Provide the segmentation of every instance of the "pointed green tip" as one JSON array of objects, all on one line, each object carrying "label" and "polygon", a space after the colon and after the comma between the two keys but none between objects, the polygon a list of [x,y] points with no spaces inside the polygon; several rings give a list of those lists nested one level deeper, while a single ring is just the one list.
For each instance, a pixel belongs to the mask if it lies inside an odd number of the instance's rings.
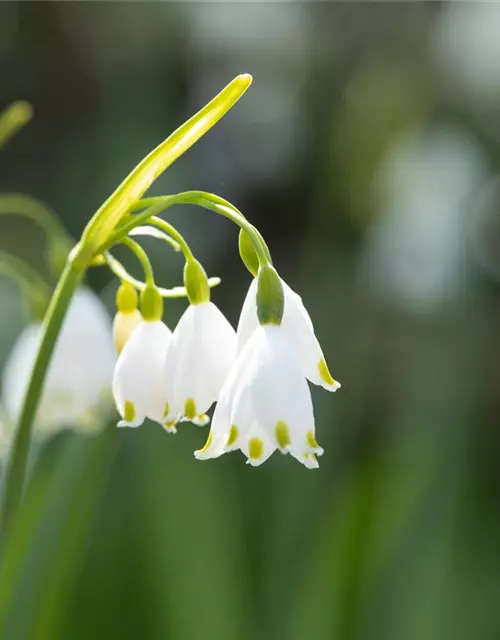
[{"label": "pointed green tip", "polygon": [[252,74],[244,73],[237,76],[237,77],[242,83],[246,84],[247,87],[251,85],[251,84],[253,80]]},{"label": "pointed green tip", "polygon": [[19,101],[12,104],[12,114],[18,124],[26,124],[32,119],[33,115],[33,108],[31,104],[26,101]]}]

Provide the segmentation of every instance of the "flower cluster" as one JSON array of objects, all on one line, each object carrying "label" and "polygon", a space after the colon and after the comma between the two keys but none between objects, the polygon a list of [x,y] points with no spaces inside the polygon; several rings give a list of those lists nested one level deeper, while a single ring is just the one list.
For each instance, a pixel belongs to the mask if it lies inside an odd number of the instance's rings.
[{"label": "flower cluster", "polygon": [[169,432],[174,434],[179,421],[190,421],[201,426],[209,422],[207,411],[217,402],[207,443],[194,455],[201,460],[216,457],[239,448],[252,466],[260,465],[277,449],[292,456],[309,468],[318,467],[316,456],[324,452],[316,441],[313,407],[307,380],[333,392],[341,386],[331,377],[309,315],[300,298],[277,274],[272,266],[261,266],[248,291],[236,332],[220,310],[205,296],[192,300],[173,332],[163,323],[161,298],[154,287],[146,288],[142,295],[142,317],[137,324],[130,321],[138,316],[137,297],[130,285],[122,285],[117,295],[118,311],[115,326],[118,334],[132,326],[116,364],[113,381],[113,392],[117,408],[122,418],[118,426],[138,427],[147,418],[157,422]]},{"label": "flower cluster", "polygon": [[[194,453],[197,459],[214,458],[239,448],[253,467],[261,464],[277,450],[290,454],[308,468],[315,468],[323,451],[316,441],[314,415],[308,381],[333,392],[340,386],[330,374],[310,318],[299,296],[279,277],[261,233],[231,204],[214,194],[194,190],[167,196],[142,197],[154,180],[205,133],[236,103],[253,81],[249,74],[240,74],[198,112],[144,158],[93,215],[71,252],[72,242],[47,206],[19,194],[0,195],[0,212],[18,213],[40,224],[49,239],[46,254],[51,272],[59,279],[54,291],[39,273],[14,256],[4,256],[4,266],[27,293],[33,315],[38,318],[22,332],[11,353],[3,373],[1,434],[5,435],[5,425],[17,424],[6,493],[17,492],[18,477],[24,477],[32,426],[34,435],[49,435],[67,426],[83,431],[95,430],[106,422],[105,401],[112,396],[121,418],[118,427],[139,427],[146,418],[159,423],[168,433],[176,433],[179,423],[187,421],[203,426],[211,422],[207,412],[216,404],[206,445]],[[239,245],[241,259],[254,277],[244,303],[236,332],[211,299],[211,288],[221,280],[208,277],[181,233],[159,215],[176,204],[197,205],[228,218],[240,228]],[[184,286],[164,289],[157,287],[149,256],[135,237],[145,235],[160,239],[184,256]],[[81,284],[87,269],[105,264],[121,282],[117,294],[117,312],[112,326],[99,300]],[[20,102],[0,115],[0,145],[30,117],[30,110]],[[164,298],[187,297],[190,304],[172,332],[163,321]],[[142,266],[144,280],[136,280],[110,251],[119,244],[131,250]]]}]

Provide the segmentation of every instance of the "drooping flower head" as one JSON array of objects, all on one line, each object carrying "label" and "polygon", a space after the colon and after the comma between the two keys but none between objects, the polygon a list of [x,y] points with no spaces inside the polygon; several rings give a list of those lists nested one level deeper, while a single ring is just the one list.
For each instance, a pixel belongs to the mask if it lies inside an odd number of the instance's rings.
[{"label": "drooping flower head", "polygon": [[168,411],[164,388],[164,366],[166,354],[172,335],[168,327],[162,322],[163,301],[154,284],[145,288],[141,296],[141,307],[143,319],[132,332],[117,360],[113,378],[113,393],[116,406],[122,418],[117,426],[136,427],[141,425],[146,417],[157,422],[170,431],[175,431],[173,425],[167,424]]},{"label": "drooping flower head", "polygon": [[[110,395],[113,368],[116,360],[111,333],[111,321],[101,301],[90,289],[80,288],[74,296],[60,332],[45,382],[42,398],[35,421],[34,435],[40,437],[50,435],[68,426],[86,432],[100,429],[109,414],[108,404]],[[2,402],[7,423],[13,424],[17,421],[41,339],[43,329],[40,322],[29,325],[23,330],[13,348],[5,366],[2,383]]]},{"label": "drooping flower head", "polygon": [[185,276],[185,283],[190,303],[174,330],[165,361],[165,391],[169,408],[168,419],[173,422],[180,418],[190,420],[201,425],[208,423],[206,413],[219,396],[222,387],[236,358],[236,332],[221,312],[211,301],[205,273],[199,262],[193,260],[186,263]]},{"label": "drooping flower head", "polygon": [[[308,468],[318,467],[316,456],[324,452],[316,442],[313,408],[309,389],[306,379],[303,347],[298,346],[293,332],[286,329],[284,322],[287,299],[281,279],[270,264],[259,268],[256,287],[252,291],[252,299],[243,310],[240,325],[248,329],[254,317],[243,317],[250,309],[255,311],[256,319],[255,326],[239,351],[236,362],[224,385],[216,408],[210,433],[204,448],[194,453],[198,459],[214,458],[234,449],[240,449],[247,457],[249,465],[256,466],[268,459],[277,448],[283,453],[289,453]],[[313,332],[310,319],[306,323],[308,331]]]}]

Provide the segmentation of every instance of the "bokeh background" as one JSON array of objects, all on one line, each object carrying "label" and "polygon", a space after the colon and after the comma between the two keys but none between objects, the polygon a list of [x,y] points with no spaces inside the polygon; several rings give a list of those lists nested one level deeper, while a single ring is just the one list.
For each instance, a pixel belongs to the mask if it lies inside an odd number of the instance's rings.
[{"label": "bokeh background", "polygon": [[[238,452],[203,464],[191,455],[205,441],[206,431],[187,423],[174,438],[153,424],[88,439],[66,432],[48,441],[36,452],[26,502],[0,578],[0,628],[4,640],[164,639],[405,640],[496,640],[500,635],[500,283],[500,5],[493,3],[209,3],[1,2],[0,7],[0,107],[21,98],[34,105],[35,119],[0,153],[0,191],[29,193],[50,205],[76,238],[92,213],[140,159],[241,71],[253,74],[255,83],[231,113],[154,184],[151,195],[203,188],[231,200],[258,226],[269,244],[281,275],[303,296],[334,375],[343,385],[336,395],[313,389],[318,439],[326,451],[318,471],[309,471],[277,453],[260,469],[248,468]],[[168,215],[184,231],[210,274],[223,277],[213,298],[235,325],[250,280],[237,255],[237,233],[230,223],[208,212],[183,208]],[[1,220],[0,246],[23,257],[44,274],[43,238],[31,224],[8,218]],[[0,280],[0,364],[28,318],[14,285]],[[152,240],[146,243],[162,285],[180,284],[182,264],[179,257]],[[112,309],[117,283],[105,269],[94,269],[87,280]],[[174,301],[166,307],[166,321],[173,327],[185,304]]]}]

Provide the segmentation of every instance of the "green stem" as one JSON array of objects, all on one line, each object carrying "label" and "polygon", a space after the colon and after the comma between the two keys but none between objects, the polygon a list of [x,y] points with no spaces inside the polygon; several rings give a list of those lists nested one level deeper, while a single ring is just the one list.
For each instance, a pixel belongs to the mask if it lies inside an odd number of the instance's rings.
[{"label": "green stem", "polygon": [[11,447],[3,480],[0,508],[0,524],[1,544],[5,541],[5,536],[21,499],[25,481],[33,422],[43,389],[43,385],[56,341],[73,294],[83,278],[84,270],[69,262],[66,266],[51,299],[44,321],[44,327],[41,341]]},{"label": "green stem", "polygon": [[130,237],[135,236],[147,236],[152,237],[163,240],[165,242],[176,252],[181,252],[181,246],[169,235],[158,228],[151,225],[142,225],[132,229],[129,235]]},{"label": "green stem", "polygon": [[150,261],[145,251],[139,244],[128,237],[124,237],[121,241],[122,244],[126,246],[135,254],[142,266],[144,273],[146,284],[154,284],[154,275],[152,266]]},{"label": "green stem", "polygon": [[149,220],[150,224],[152,224],[161,229],[171,236],[180,246],[186,260],[187,261],[193,260],[193,254],[187,242],[181,234],[177,230],[175,227],[162,219],[155,216],[152,216]]},{"label": "green stem", "polygon": [[194,204],[224,216],[246,231],[252,239],[254,247],[261,265],[271,264],[270,254],[266,244],[257,229],[232,204],[216,195],[200,191],[188,191],[174,195],[145,198],[130,205],[129,212],[148,207],[136,215],[127,217],[123,222],[101,247],[96,251],[97,255],[108,249],[128,234],[131,229],[146,222],[166,209],[176,204]]},{"label": "green stem", "polygon": [[[140,291],[144,290],[146,283],[139,280],[130,275],[122,264],[109,252],[104,252],[104,259],[111,271],[121,280],[127,282]],[[178,298],[187,297],[187,292],[185,287],[181,286],[177,286],[169,289],[160,287],[156,287],[162,298]],[[212,277],[208,279],[209,288],[212,288],[219,285],[221,281],[219,277]]]}]

